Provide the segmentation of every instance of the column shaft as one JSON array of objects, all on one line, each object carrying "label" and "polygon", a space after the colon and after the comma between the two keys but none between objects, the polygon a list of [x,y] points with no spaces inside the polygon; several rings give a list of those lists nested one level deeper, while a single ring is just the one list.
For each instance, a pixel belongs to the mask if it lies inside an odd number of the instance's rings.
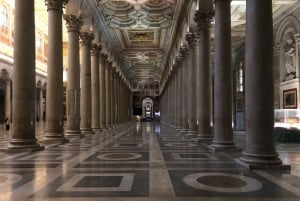
[{"label": "column shaft", "polygon": [[13,69],[13,100],[12,121],[13,125],[10,139],[8,145],[8,149],[20,149],[24,148],[35,149],[44,149],[37,142],[35,135],[35,102],[36,98],[35,95],[36,91],[35,86],[36,86],[35,79],[35,43],[34,4],[34,0],[30,0],[24,1],[20,0],[15,2],[14,31],[14,51],[13,56],[14,60]]},{"label": "column shaft", "polygon": [[212,146],[218,149],[235,147],[233,140],[232,115],[232,81],[231,58],[231,23],[230,0],[215,0],[216,17],[215,40],[215,57],[214,80],[214,137]]},{"label": "column shaft", "polygon": [[277,165],[281,164],[281,160],[279,159],[275,148],[274,137],[274,110],[273,65],[273,30],[272,7],[272,0],[266,0],[262,1],[258,0],[247,1],[246,10],[247,14],[246,19],[247,23],[246,36],[246,53],[245,78],[246,118],[246,146],[240,161],[244,162],[248,168],[257,168],[257,165]]},{"label": "column shaft", "polygon": [[44,142],[58,142],[56,141],[66,142],[63,131],[63,67],[63,63],[62,30],[62,20],[63,6],[67,1],[62,1],[46,0],[47,7],[48,13],[48,42],[47,75],[47,80],[46,113],[46,127],[44,137]]},{"label": "column shaft", "polygon": [[91,54],[91,77],[92,81],[91,88],[92,94],[91,92],[92,100],[92,107],[91,111],[92,115],[92,128],[94,132],[101,132],[100,127],[100,102],[99,92],[100,94],[99,85],[99,46],[95,44],[92,45]]},{"label": "column shaft", "polygon": [[7,118],[10,123],[11,119],[11,81],[8,77],[7,79],[9,80],[6,80],[5,85],[6,83],[5,88],[5,119]]},{"label": "column shaft", "polygon": [[92,105],[91,96],[91,55],[90,57],[91,41],[92,41],[94,37],[92,33],[86,32],[82,32],[81,34],[80,32],[81,44],[81,103],[80,111],[81,117],[80,128],[82,133],[93,133],[93,132],[91,128],[91,103]]},{"label": "column shaft", "polygon": [[66,20],[68,32],[68,65],[67,76],[68,78],[66,92],[67,119],[67,123],[65,133],[66,137],[81,137],[80,124],[80,73],[79,50],[79,31],[82,24],[82,17],[75,15],[64,15],[64,19]]},{"label": "column shaft", "polygon": [[[182,132],[187,132],[188,130],[188,91],[188,84],[189,80],[188,78],[184,78],[182,84],[183,84],[182,87],[183,87],[182,92],[182,106],[181,110],[182,116]],[[180,50],[180,51],[183,56],[183,63],[182,72],[182,76],[184,76],[188,75],[189,62],[190,58],[189,51],[187,47],[182,47]]]},{"label": "column shaft", "polygon": [[187,40],[189,44],[190,54],[188,68],[188,98],[187,104],[188,108],[189,133],[191,137],[198,133],[197,118],[197,101],[196,92],[198,89],[196,84],[197,84],[196,78],[197,68],[199,65],[199,45],[195,33],[188,33],[186,37]]},{"label": "column shaft", "polygon": [[106,106],[106,128],[109,129],[111,125],[111,119],[110,115],[111,117],[110,106],[111,105],[110,98],[110,84],[111,86],[110,79],[110,67],[107,61],[105,63],[105,85],[106,91],[105,89],[106,95],[106,102],[105,100]]},{"label": "column shaft", "polygon": [[106,129],[106,95],[105,70],[105,63],[106,55],[101,54],[100,59],[100,68],[99,72],[100,84],[100,127],[102,130]]}]

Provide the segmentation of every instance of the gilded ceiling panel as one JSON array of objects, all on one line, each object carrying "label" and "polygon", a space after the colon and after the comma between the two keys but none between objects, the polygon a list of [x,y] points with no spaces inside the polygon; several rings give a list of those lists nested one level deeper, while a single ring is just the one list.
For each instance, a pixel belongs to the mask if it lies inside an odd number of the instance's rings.
[{"label": "gilded ceiling panel", "polygon": [[[151,80],[159,80],[160,67],[163,57],[163,49],[165,45],[167,36],[172,25],[173,16],[175,15],[176,4],[176,0],[98,0],[98,6],[104,17],[107,25],[115,34],[121,47],[127,51],[121,50],[123,59],[128,69],[132,79],[140,80],[144,79]],[[147,49],[153,49],[150,51]]]}]

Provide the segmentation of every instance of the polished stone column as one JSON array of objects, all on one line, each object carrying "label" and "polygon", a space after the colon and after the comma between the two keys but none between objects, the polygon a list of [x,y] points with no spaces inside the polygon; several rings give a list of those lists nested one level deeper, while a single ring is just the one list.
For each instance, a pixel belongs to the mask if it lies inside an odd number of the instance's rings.
[{"label": "polished stone column", "polygon": [[178,121],[177,123],[178,109],[177,111],[178,104],[178,74],[177,63],[173,66],[175,67],[173,77],[174,78],[173,89],[174,93],[173,96],[174,94],[173,98],[174,96],[173,103],[174,103],[173,108],[174,113],[173,116],[174,126],[177,130],[178,126]]},{"label": "polished stone column", "polygon": [[111,125],[111,119],[110,104],[111,106],[110,89],[111,85],[110,80],[110,67],[108,63],[108,61],[106,61],[105,64],[105,86],[106,90],[105,88],[106,96],[105,95],[106,101],[105,100],[106,105],[106,128],[108,129],[112,128],[110,127]]},{"label": "polished stone column", "polygon": [[169,75],[167,86],[168,100],[168,117],[167,124],[170,126],[172,123],[172,88],[171,90],[172,77]]},{"label": "polished stone column", "polygon": [[115,90],[115,125],[117,126],[119,123],[118,119],[119,105],[118,100],[119,102],[119,94],[118,79],[118,74],[116,71],[116,75],[114,80]]},{"label": "polished stone column", "polygon": [[101,53],[99,62],[100,61],[99,65],[100,69],[99,71],[100,87],[100,127],[102,130],[106,129],[106,95],[105,70],[105,61],[107,57],[107,55],[104,55],[102,54]]},{"label": "polished stone column", "polygon": [[235,147],[233,139],[232,116],[232,80],[231,57],[231,19],[230,4],[231,0],[216,0],[215,3],[216,14],[215,19],[216,23],[215,28],[215,57],[214,80],[214,137],[212,145],[213,149],[220,149],[231,148]]},{"label": "polished stone column", "polygon": [[189,65],[190,57],[188,48],[185,46],[184,46],[180,48],[180,52],[183,57],[182,76],[183,76],[182,87],[182,97],[181,95],[182,106],[181,110],[182,116],[182,125],[181,132],[183,133],[188,132],[189,125],[188,124],[188,95],[189,79],[187,79]]},{"label": "polished stone column", "polygon": [[246,32],[246,51],[245,80],[246,120],[246,146],[242,156],[239,161],[243,165],[251,169],[259,168],[263,168],[266,166],[276,166],[281,164],[281,160],[279,158],[275,148],[274,129],[274,108],[273,65],[273,30],[272,7],[272,0],[253,0],[247,1],[246,10],[247,15],[246,18],[247,27]]},{"label": "polished stone column", "polygon": [[64,18],[66,21],[68,33],[68,62],[67,79],[68,77],[66,92],[67,119],[67,123],[66,127],[65,134],[67,138],[72,137],[82,137],[80,129],[80,73],[79,50],[79,32],[82,25],[82,20],[81,16],[77,15],[64,15]]},{"label": "polished stone column", "polygon": [[36,91],[35,64],[35,35],[34,12],[34,0],[22,1],[24,0],[15,1],[14,26],[14,48],[13,57],[14,61],[13,66],[13,96],[12,102],[13,106],[12,113],[12,123],[13,125],[10,140],[9,138],[8,149],[17,149],[21,151],[26,151],[39,150],[45,148],[38,144],[35,135],[35,103],[36,99],[35,95]]},{"label": "polished stone column", "polygon": [[63,128],[63,75],[63,63],[62,30],[62,21],[63,7],[69,0],[46,0],[47,9],[48,13],[48,38],[47,71],[47,78],[46,115],[46,125],[45,132],[43,140],[45,142],[67,142],[64,135]]},{"label": "polished stone column", "polygon": [[10,78],[6,78],[5,83],[5,120],[7,117],[8,121],[11,121],[11,82]]},{"label": "polished stone column", "polygon": [[40,86],[39,91],[39,121],[42,122],[43,122],[44,117],[43,114],[44,116],[43,112],[44,108],[43,101],[43,88],[44,87]]},{"label": "polished stone column", "polygon": [[91,126],[93,131],[96,132],[101,132],[100,125],[100,99],[99,92],[100,94],[99,83],[99,53],[101,46],[100,48],[97,44],[93,44],[91,50],[91,88],[92,94],[91,92],[92,100],[92,110],[91,108],[92,117]]},{"label": "polished stone column", "polygon": [[186,36],[186,40],[188,41],[190,53],[188,68],[187,76],[188,82],[188,89],[187,98],[188,96],[187,102],[188,112],[189,130],[189,134],[191,137],[195,137],[198,133],[197,118],[197,102],[196,91],[198,90],[196,86],[197,86],[196,73],[197,75],[197,68],[199,65],[199,44],[198,39],[196,35],[196,33],[188,33]]},{"label": "polished stone column", "polygon": [[[197,100],[197,109],[198,129],[198,133],[197,137],[198,141],[211,141],[213,138],[211,124],[212,118],[211,120],[212,108],[211,103],[212,97],[211,99],[212,93],[211,87],[210,56],[211,53],[210,48],[210,30],[211,21],[213,16],[213,12],[208,12],[198,10],[195,15],[195,20],[198,26],[199,50],[199,65],[197,69],[196,77],[197,81],[197,88],[196,92]],[[217,101],[221,101],[225,98],[223,98]],[[230,49],[228,53],[231,53]]]},{"label": "polished stone column", "polygon": [[114,74],[112,64],[113,64],[110,60],[109,64],[110,70],[109,79],[110,85],[108,86],[110,86],[109,90],[110,100],[109,104],[110,114],[110,127],[113,128],[114,128],[113,121],[113,115],[114,117],[113,109],[114,101],[113,103],[114,98],[113,93],[114,88],[113,83],[113,78]]},{"label": "polished stone column", "polygon": [[81,118],[80,125],[80,129],[83,134],[87,134],[89,133],[94,134],[91,127],[92,119],[91,111],[92,107],[91,108],[92,103],[91,96],[91,56],[90,52],[91,48],[91,43],[94,38],[94,34],[89,32],[82,32],[80,33],[81,45],[81,87],[80,114]]},{"label": "polished stone column", "polygon": [[115,89],[116,91],[115,80],[116,74],[114,69],[112,69],[111,74],[111,87],[112,85],[111,92],[111,119],[112,127],[115,127],[116,126],[115,117],[116,117],[115,112],[116,111],[115,108],[115,103],[116,105],[115,98]]},{"label": "polished stone column", "polygon": [[182,70],[182,56],[178,56],[176,57],[177,67],[177,83],[178,81],[177,88],[177,130],[180,131],[182,127],[182,110],[181,112],[182,104],[182,89],[183,91],[182,84],[183,79]]}]

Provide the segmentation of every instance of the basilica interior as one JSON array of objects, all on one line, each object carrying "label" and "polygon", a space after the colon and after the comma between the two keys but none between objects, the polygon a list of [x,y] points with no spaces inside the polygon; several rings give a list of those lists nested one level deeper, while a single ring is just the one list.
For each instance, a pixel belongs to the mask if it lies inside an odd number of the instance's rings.
[{"label": "basilica interior", "polygon": [[300,2],[295,0],[45,0],[0,0],[0,201],[84,201],[236,201],[300,201],[300,78]]}]

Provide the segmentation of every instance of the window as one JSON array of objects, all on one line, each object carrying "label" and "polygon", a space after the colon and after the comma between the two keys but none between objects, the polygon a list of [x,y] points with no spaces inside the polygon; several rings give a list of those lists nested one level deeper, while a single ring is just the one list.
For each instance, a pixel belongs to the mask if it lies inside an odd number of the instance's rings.
[{"label": "window", "polygon": [[6,6],[2,5],[1,4],[0,11],[0,24],[1,28],[8,28],[8,11]]},{"label": "window", "polygon": [[239,68],[237,74],[238,74],[237,77],[238,77],[237,90],[239,92],[243,92],[244,90],[244,73],[242,61],[239,66]]}]

